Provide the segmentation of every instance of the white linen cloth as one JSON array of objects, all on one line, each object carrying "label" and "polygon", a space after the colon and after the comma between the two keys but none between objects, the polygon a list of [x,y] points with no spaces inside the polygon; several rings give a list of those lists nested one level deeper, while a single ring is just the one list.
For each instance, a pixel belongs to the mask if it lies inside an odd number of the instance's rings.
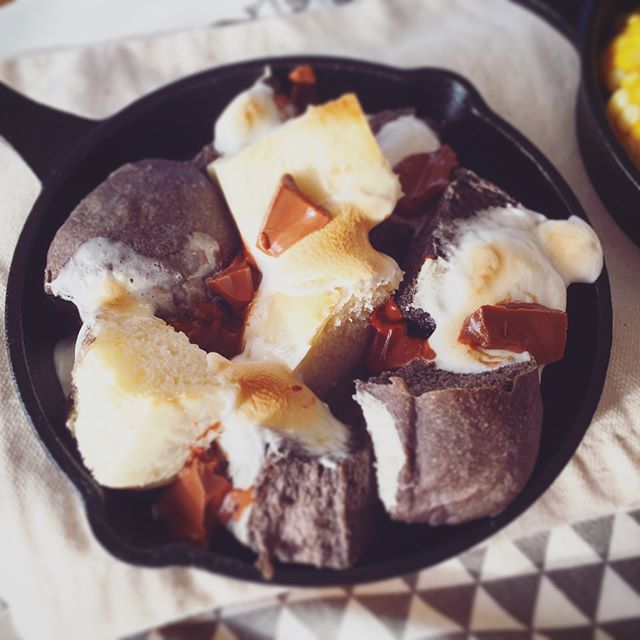
[{"label": "white linen cloth", "polygon": [[[532,140],[562,173],[580,199],[602,241],[611,280],[614,309],[614,343],[607,381],[595,419],[575,457],[545,496],[502,535],[514,536],[623,508],[631,508],[640,502],[640,299],[636,285],[640,252],[616,226],[592,189],[581,162],[575,135],[574,105],[579,78],[579,59],[570,42],[539,18],[507,0],[396,0],[361,0],[345,6],[283,19],[223,28],[205,28],[154,38],[0,62],[0,79],[38,101],[90,117],[104,117],[152,89],[187,74],[240,59],[289,53],[325,53],[346,55],[402,66],[441,66],[462,73],[474,83],[491,107]],[[11,383],[5,348],[0,353],[0,597],[8,601],[16,627],[23,638],[113,638],[225,604],[263,598],[275,590],[230,580],[191,569],[151,569],[131,567],[110,556],[92,536],[77,492],[48,457],[31,430]],[[4,298],[10,259],[19,231],[39,191],[39,183],[14,150],[0,138],[0,204],[2,227],[0,238],[0,295]]]}]

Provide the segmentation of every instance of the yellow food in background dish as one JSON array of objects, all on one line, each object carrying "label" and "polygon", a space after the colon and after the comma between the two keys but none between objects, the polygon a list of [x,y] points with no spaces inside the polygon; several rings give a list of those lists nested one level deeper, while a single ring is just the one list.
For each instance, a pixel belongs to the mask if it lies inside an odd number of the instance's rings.
[{"label": "yellow food in background dish", "polygon": [[619,33],[604,50],[601,62],[601,72],[603,83],[612,94],[608,101],[606,110],[608,118],[619,140],[635,164],[640,168],[640,9],[627,16]]}]

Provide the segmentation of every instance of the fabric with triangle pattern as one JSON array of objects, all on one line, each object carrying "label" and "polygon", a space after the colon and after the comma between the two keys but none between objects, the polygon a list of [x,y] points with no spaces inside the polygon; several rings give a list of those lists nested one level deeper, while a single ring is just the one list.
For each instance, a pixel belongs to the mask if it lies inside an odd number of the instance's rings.
[{"label": "fabric with triangle pattern", "polygon": [[[175,624],[155,632],[154,636],[137,635],[136,640],[221,640],[265,638],[305,640],[313,638],[347,640],[356,637],[356,631],[373,640],[461,640],[471,637],[481,640],[516,640],[528,638],[554,640],[638,640],[640,632],[640,513],[634,511],[617,513],[598,519],[592,519],[512,541],[498,541],[483,545],[434,567],[396,579],[348,588],[318,589],[311,592],[294,592],[274,599],[272,603],[252,611],[222,610],[210,619]],[[563,554],[564,544],[564,555],[570,561],[556,562]]]}]

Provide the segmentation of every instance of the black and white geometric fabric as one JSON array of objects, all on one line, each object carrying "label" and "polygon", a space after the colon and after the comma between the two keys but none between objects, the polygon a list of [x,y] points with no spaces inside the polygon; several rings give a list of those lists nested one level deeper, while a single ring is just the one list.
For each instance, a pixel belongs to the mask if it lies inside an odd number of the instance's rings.
[{"label": "black and white geometric fabric", "polygon": [[312,590],[294,590],[271,601],[224,609],[136,637],[137,640],[239,640],[265,638],[280,640],[464,640],[470,638],[481,640],[585,640],[640,640],[640,509],[560,527],[525,538],[485,544],[429,569],[399,578],[355,587]]}]

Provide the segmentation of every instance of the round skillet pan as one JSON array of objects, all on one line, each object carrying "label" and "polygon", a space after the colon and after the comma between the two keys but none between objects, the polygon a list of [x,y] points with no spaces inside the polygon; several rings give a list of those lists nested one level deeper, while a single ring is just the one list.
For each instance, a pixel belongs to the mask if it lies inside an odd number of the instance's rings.
[{"label": "round skillet pan", "polygon": [[[531,208],[555,218],[584,214],[576,199],[555,169],[525,138],[489,110],[475,89],[462,77],[436,68],[402,70],[347,59],[305,57],[262,60],[218,68],[181,80],[142,99],[102,122],[89,121],[39,105],[0,85],[0,131],[21,153],[45,184],[18,241],[9,277],[6,306],[6,331],[16,384],[36,433],[57,464],[81,493],[95,537],[114,555],[131,563],[150,566],[187,565],[242,579],[262,581],[252,554],[221,531],[209,551],[169,540],[150,514],[154,492],[114,491],[99,487],[84,467],[65,425],[67,405],[54,371],[52,352],[57,341],[78,331],[77,320],[44,294],[42,286],[47,249],[57,230],[76,204],[121,164],[149,157],[189,159],[211,138],[212,123],[230,99],[256,79],[268,63],[277,75],[284,75],[296,64],[309,61],[318,71],[320,100],[326,100],[354,90],[369,114],[388,108],[416,107],[418,114],[439,124],[443,139],[455,149],[461,163],[501,186]],[[609,284],[606,269],[594,285],[572,285],[568,297],[569,333],[565,360],[546,368],[543,381],[544,423],[540,454],[530,482],[512,504],[500,515],[459,526],[434,528],[393,523],[381,515],[369,553],[355,566],[344,571],[320,570],[304,566],[277,564],[273,582],[291,585],[319,585],[359,583],[408,573],[454,556],[490,536],[526,510],[545,491],[568,462],[589,425],[602,390],[611,345],[611,308]]]},{"label": "round skillet pan", "polygon": [[629,237],[640,246],[640,171],[626,153],[606,119],[605,109],[608,93],[600,81],[599,72],[600,55],[605,45],[615,34],[616,22],[623,13],[639,6],[637,0],[586,0],[578,29],[582,66],[582,80],[577,103],[577,130],[581,153],[591,181],[610,213]]}]

